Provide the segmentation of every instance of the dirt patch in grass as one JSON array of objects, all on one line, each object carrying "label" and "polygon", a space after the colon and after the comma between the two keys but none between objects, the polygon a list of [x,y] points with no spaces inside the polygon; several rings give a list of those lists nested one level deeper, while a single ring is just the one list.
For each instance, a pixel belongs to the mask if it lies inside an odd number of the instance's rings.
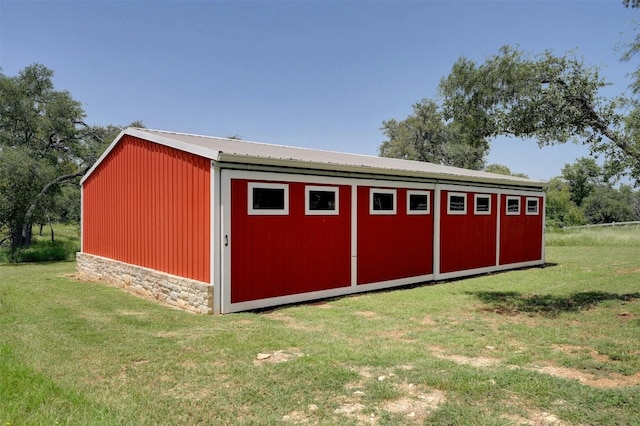
[{"label": "dirt patch in grass", "polygon": [[278,321],[285,323],[288,328],[304,331],[321,331],[324,327],[321,325],[312,325],[306,324],[293,317],[285,315],[281,313],[277,312],[272,312],[264,315],[266,317]]},{"label": "dirt patch in grass", "polygon": [[[406,371],[414,369],[413,365],[401,365],[392,369],[377,369],[366,366],[352,368],[362,377],[358,381],[346,384],[345,389],[352,392],[351,396],[345,397],[339,401],[340,406],[334,410],[334,414],[347,417],[359,424],[366,424],[377,425],[384,412],[401,416],[404,424],[421,424],[447,400],[445,393],[437,389],[433,389],[423,385],[410,383],[405,380],[401,382],[397,381],[398,377],[395,372],[399,370]],[[378,382],[389,382],[399,396],[397,398],[384,400],[372,405],[366,405],[368,388]]]},{"label": "dirt patch in grass", "polygon": [[503,361],[497,358],[483,357],[468,357],[460,355],[446,353],[444,349],[436,346],[431,346],[428,348],[431,355],[437,358],[450,361],[460,365],[468,365],[479,368],[484,368],[494,366],[501,363]]},{"label": "dirt patch in grass", "polygon": [[617,274],[622,275],[636,274],[640,274],[640,268],[628,268],[624,269],[620,269],[615,271]]},{"label": "dirt patch in grass", "polygon": [[320,301],[318,302],[313,302],[309,304],[311,306],[316,308],[325,309],[332,309],[332,305],[326,301]]},{"label": "dirt patch in grass", "polygon": [[425,315],[420,322],[421,325],[432,326],[438,325],[437,324],[437,322],[432,319],[431,315]]},{"label": "dirt patch in grass", "polygon": [[517,415],[506,415],[500,416],[512,424],[518,426],[564,426],[568,424],[561,421],[554,415],[550,413],[544,412],[537,412],[529,410],[528,409],[529,413],[527,418]]},{"label": "dirt patch in grass", "polygon": [[359,316],[369,319],[379,319],[381,318],[379,314],[375,312],[369,311],[355,311],[354,313]]},{"label": "dirt patch in grass", "polygon": [[[506,405],[518,413],[500,415],[500,417],[506,420],[511,424],[521,426],[564,426],[569,424],[562,421],[555,415],[549,412],[537,410],[533,407],[534,404],[530,401],[524,401],[520,398],[514,396],[505,401]],[[566,404],[566,401],[558,400],[553,403],[554,406],[561,406]]]},{"label": "dirt patch in grass", "polygon": [[640,385],[640,372],[630,376],[626,376],[618,373],[610,373],[605,377],[601,377],[585,371],[549,364],[542,366],[531,368],[531,370],[556,377],[577,381],[582,384],[588,386],[603,389],[610,389]]},{"label": "dirt patch in grass", "polygon": [[597,351],[588,347],[567,345],[553,345],[552,348],[557,351],[565,353],[574,354],[585,352],[589,354],[592,359],[599,362],[610,362],[611,360],[608,355],[601,354]]},{"label": "dirt patch in grass", "polygon": [[391,413],[403,415],[406,419],[417,423],[422,424],[424,420],[442,404],[446,401],[446,397],[443,391],[435,389],[429,389],[423,386],[419,386],[411,383],[404,382],[396,385],[397,390],[401,392],[404,396],[394,400],[386,402],[382,405],[384,410]]},{"label": "dirt patch in grass", "polygon": [[304,356],[305,355],[298,350],[299,349],[294,348],[287,350],[279,350],[274,352],[264,353],[258,353],[254,361],[254,365],[271,364],[275,364],[290,361],[290,360]]}]

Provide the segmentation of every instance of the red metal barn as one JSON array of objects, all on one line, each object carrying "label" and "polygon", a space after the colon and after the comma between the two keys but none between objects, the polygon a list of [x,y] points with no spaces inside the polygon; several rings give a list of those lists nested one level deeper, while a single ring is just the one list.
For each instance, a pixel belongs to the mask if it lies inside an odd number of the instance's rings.
[{"label": "red metal barn", "polygon": [[130,128],[121,133],[82,180],[82,250],[77,257],[78,271],[175,306],[202,313],[226,313],[468,275],[544,264],[544,182],[411,161],[338,153],[144,129]]}]

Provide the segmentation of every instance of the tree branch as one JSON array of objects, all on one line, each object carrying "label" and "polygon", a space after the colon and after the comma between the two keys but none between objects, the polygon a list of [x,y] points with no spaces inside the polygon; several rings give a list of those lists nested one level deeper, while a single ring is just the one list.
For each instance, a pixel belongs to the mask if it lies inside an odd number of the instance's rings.
[{"label": "tree branch", "polygon": [[32,217],[38,202],[41,197],[44,196],[51,186],[60,183],[82,176],[87,172],[88,168],[86,168],[78,172],[71,174],[60,176],[45,185],[42,189],[36,196],[31,203],[25,215],[22,232],[22,237],[26,238],[31,221],[31,217]]}]

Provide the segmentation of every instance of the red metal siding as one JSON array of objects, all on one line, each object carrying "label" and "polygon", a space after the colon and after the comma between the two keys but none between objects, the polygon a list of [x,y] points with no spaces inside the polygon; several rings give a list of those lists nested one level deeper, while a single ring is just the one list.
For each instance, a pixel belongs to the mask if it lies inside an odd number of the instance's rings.
[{"label": "red metal siding", "polygon": [[305,215],[305,186],[310,184],[291,182],[280,182],[289,185],[289,215],[248,215],[248,179],[231,179],[231,302],[233,303],[349,286],[351,273],[350,259],[351,235],[351,186],[338,185],[339,191],[339,215],[326,215],[315,216]]},{"label": "red metal siding", "polygon": [[474,215],[475,203],[475,193],[466,193],[466,203],[467,209],[466,214],[448,214],[448,192],[462,193],[458,191],[441,191],[440,215],[441,220],[440,243],[440,272],[445,273],[494,266],[496,265],[497,194],[488,194],[491,198],[490,204],[491,214],[485,215]]},{"label": "red metal siding", "polygon": [[[542,197],[520,196],[520,213],[516,215],[506,215],[506,200],[508,195],[502,195],[501,210],[500,243],[500,265],[538,260],[542,257],[544,200]],[[539,198],[538,214],[534,215],[526,215],[526,198]]]},{"label": "red metal siding", "polygon": [[210,160],[204,158],[126,135],[83,184],[83,252],[89,253],[205,282],[210,282]]},{"label": "red metal siding", "polygon": [[407,189],[397,188],[396,215],[372,215],[369,208],[371,187],[365,186],[359,186],[357,196],[358,209],[357,256],[357,284],[364,284],[418,276],[431,274],[433,270],[433,192],[430,190],[430,215],[406,215]]}]

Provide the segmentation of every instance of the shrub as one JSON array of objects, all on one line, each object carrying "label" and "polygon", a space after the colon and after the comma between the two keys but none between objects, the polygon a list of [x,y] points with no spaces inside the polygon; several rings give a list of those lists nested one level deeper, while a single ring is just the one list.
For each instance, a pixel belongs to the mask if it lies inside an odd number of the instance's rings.
[{"label": "shrub", "polygon": [[76,243],[69,241],[37,241],[28,247],[22,248],[7,252],[5,256],[7,260],[13,263],[32,262],[41,262],[54,261],[73,260],[79,248]]}]

